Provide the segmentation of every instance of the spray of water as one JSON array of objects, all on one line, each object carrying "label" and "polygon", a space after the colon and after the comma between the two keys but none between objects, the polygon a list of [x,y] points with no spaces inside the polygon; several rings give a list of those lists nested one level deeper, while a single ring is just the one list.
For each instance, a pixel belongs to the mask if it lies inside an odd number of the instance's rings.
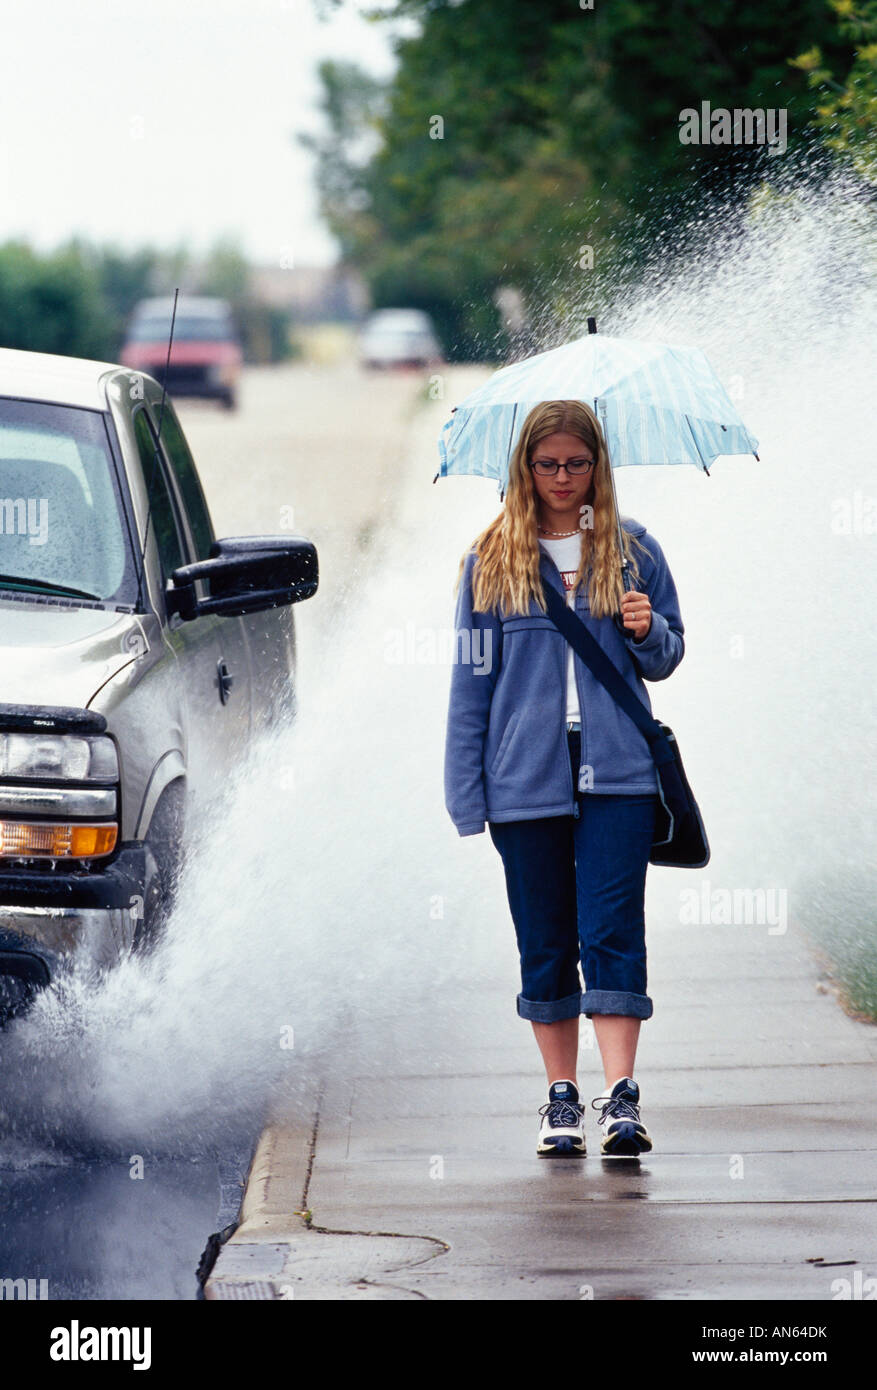
[{"label": "spray of water", "polygon": [[[412,432],[411,473],[388,504],[389,526],[373,542],[373,564],[340,616],[302,609],[302,702],[297,723],[266,740],[241,771],[229,809],[201,827],[167,940],[148,961],[131,960],[95,989],[77,984],[48,994],[1,1038],[0,1102],[7,1129],[41,1144],[185,1152],[254,1125],[277,1086],[302,1106],[325,1068],[383,1068],[427,1043],[434,1061],[461,1019],[476,1040],[479,989],[486,980],[517,990],[516,963],[498,859],[486,836],[460,840],[443,811],[441,773],[448,670],[443,638],[453,619],[452,587],[460,554],[498,507],[492,484],[462,478],[431,487],[435,435],[450,402],[428,408]],[[719,461],[708,479],[690,469],[624,470],[617,480],[622,511],[643,520],[664,546],[680,591],[689,650],[670,684],[652,687],[653,708],[677,729],[714,844],[708,874],[714,885],[787,885],[793,906],[807,874],[821,875],[842,907],[844,881],[873,857],[875,638],[875,416],[872,359],[877,325],[875,222],[838,187],[802,187],[768,201],[732,239],[702,237],[697,254],[647,282],[616,306],[619,330],[703,346],[760,442],[761,460]],[[677,916],[679,877],[661,869],[649,877],[649,920]]]}]

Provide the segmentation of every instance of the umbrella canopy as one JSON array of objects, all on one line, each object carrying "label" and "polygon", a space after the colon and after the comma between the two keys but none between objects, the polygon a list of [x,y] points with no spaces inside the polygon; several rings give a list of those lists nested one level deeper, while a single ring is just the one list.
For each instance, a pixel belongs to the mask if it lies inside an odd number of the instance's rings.
[{"label": "umbrella canopy", "polygon": [[719,455],[757,453],[758,441],[750,435],[703,352],[696,348],[637,341],[592,333],[568,344],[503,368],[462,401],[444,427],[439,443],[440,465],[438,476],[457,474],[495,477],[503,491],[507,482],[509,461],[525,417],[533,406],[544,400],[579,399],[592,407],[600,420],[613,466],[693,463],[706,471]]}]

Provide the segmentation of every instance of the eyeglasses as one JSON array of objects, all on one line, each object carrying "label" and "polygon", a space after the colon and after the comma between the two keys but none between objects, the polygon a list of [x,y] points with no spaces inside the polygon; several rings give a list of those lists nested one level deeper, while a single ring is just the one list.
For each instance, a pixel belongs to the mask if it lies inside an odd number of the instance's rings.
[{"label": "eyeglasses", "polygon": [[595,465],[595,460],[576,459],[561,465],[557,461],[542,460],[530,461],[529,466],[537,475],[546,477],[556,475],[560,468],[565,468],[569,476],[579,476],[585,473]]}]

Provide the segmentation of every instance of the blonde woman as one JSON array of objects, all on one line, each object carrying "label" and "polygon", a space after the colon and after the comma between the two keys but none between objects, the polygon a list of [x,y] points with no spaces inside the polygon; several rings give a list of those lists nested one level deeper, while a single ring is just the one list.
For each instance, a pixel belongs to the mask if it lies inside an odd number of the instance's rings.
[{"label": "blonde woman", "polygon": [[580,401],[545,401],[529,411],[513,455],[503,508],[462,559],[457,604],[458,653],[478,651],[480,662],[457,660],[452,669],[445,761],[445,804],[461,836],[484,832],[485,824],[502,859],[521,963],[518,1015],[531,1021],[547,1074],[549,1100],[542,1108],[537,1152],[545,1157],[585,1155],[586,1143],[577,1076],[579,1015],[592,1019],[604,1070],[605,1090],[594,1099],[603,1156],[631,1158],[651,1149],[634,1072],[640,1025],[654,1010],[646,989],[644,890],[657,803],[657,779],[647,741],[547,618],[543,594],[547,583],[563,594],[650,713],[644,680],[664,680],[677,667],[684,653],[683,628],[675,585],[659,545],[641,524],[624,517],[620,526],[633,589],[623,592],[614,491],[606,447],[596,415]]}]

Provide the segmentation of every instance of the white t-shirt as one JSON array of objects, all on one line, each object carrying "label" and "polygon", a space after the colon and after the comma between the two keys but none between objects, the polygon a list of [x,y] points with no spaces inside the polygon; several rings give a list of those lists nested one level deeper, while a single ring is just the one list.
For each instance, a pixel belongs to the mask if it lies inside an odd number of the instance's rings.
[{"label": "white t-shirt", "polygon": [[[552,539],[540,537],[538,542],[555,564],[560,572],[567,594],[567,602],[570,607],[574,607],[573,587],[581,555],[581,534],[569,537]],[[581,718],[574,672],[572,647],[567,642],[567,694],[566,721],[580,721]]]}]

